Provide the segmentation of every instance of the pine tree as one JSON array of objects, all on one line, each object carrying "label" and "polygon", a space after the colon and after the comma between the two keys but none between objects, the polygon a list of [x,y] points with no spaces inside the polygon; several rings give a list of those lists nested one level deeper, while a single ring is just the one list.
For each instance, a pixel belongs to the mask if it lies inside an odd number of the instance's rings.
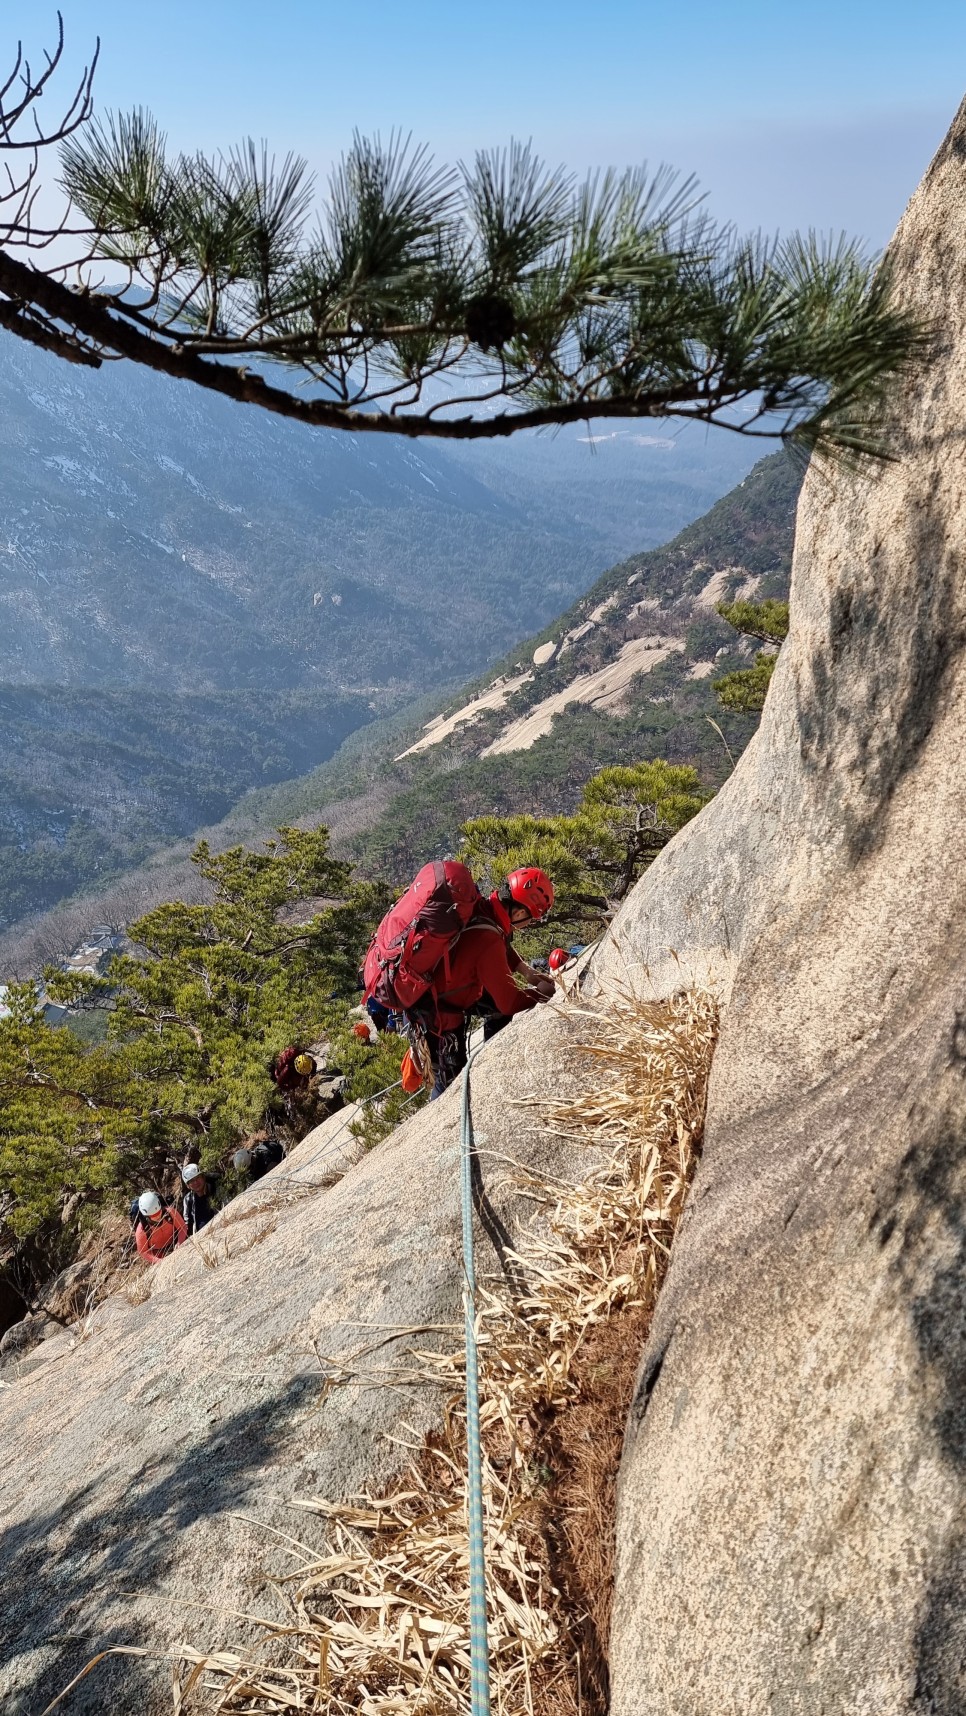
[{"label": "pine tree", "polygon": [[586,785],[573,816],[538,818],[522,815],[476,818],[461,830],[461,855],[477,877],[492,887],[510,871],[523,865],[538,864],[553,878],[556,897],[551,923],[587,938],[600,932],[635,882],[672,837],[708,800],[694,768],[655,761],[603,769]]},{"label": "pine tree", "polygon": [[40,1012],[35,985],[11,985],[6,996],[11,1015],[0,1022],[0,1212],[5,1227],[20,1238],[57,1226],[65,1203],[94,1202],[143,1164],[145,1172],[154,1172],[164,1155],[164,1125],[151,1107],[153,1092],[146,1092],[124,1053],[112,1045],[85,1046],[70,1030],[49,1028]]},{"label": "pine tree", "polygon": [[211,894],[203,905],[168,902],[129,926],[137,951],[114,958],[104,979],[50,969],[44,974],[48,996],[77,1009],[107,1010],[107,1040],[90,1046],[68,1029],[49,1028],[39,1011],[34,985],[13,986],[10,1017],[0,1022],[0,1179],[6,1225],[20,1235],[42,1232],[54,1221],[67,1199],[98,1208],[104,1196],[160,1184],[189,1147],[203,1165],[222,1165],[240,1138],[261,1125],[276,1093],[270,1077],[270,1061],[283,1046],[329,1036],[350,1080],[349,1095],[365,1095],[398,1078],[399,1044],[366,1054],[349,1033],[347,1019],[365,946],[386,903],[383,890],[353,881],[349,866],[330,857],[328,830],[283,828],[262,852],[235,848],[215,856],[203,841],[192,856]]}]

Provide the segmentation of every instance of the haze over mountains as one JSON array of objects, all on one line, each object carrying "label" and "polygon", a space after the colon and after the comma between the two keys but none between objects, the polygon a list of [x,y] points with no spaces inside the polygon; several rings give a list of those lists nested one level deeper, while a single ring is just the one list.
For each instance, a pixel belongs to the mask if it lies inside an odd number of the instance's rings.
[{"label": "haze over mountains", "polygon": [[549,618],[616,555],[666,537],[751,467],[757,448],[726,437],[619,434],[602,440],[595,458],[577,436],[530,438],[506,448],[458,448],[310,430],[127,365],[88,374],[3,335],[0,354],[0,681],[88,686],[157,685],[164,691],[238,689],[244,684],[379,689],[415,678],[430,660],[437,683],[444,672],[467,673]]},{"label": "haze over mountains", "polygon": [[616,558],[666,539],[748,470],[760,445],[724,435],[670,434],[662,424],[617,430],[592,450],[579,432],[455,450],[308,430],[125,365],[83,372],[6,336],[0,338],[0,711],[5,739],[0,768],[0,922],[6,922],[221,816],[246,789],[312,769],[358,725],[440,686],[460,682],[550,620]]}]

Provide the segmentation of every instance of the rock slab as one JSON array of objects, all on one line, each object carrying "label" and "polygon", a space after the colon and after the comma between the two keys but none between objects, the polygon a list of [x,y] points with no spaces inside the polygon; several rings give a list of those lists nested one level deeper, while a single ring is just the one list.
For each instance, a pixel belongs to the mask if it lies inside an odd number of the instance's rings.
[{"label": "rock slab", "polygon": [[939,360],[906,388],[892,428],[901,458],[870,479],[811,469],[800,504],[791,597],[792,622],[758,734],[723,792],[665,853],[623,910],[604,967],[649,971],[656,986],[712,975],[728,999],[710,1090],[706,1150],[638,1382],[620,1477],[612,1716],[952,1716],[966,1708],[966,800],[966,428],[966,105],[904,216],[891,250],[900,294],[938,328]]},{"label": "rock slab", "polygon": [[[407,1458],[398,1446],[438,1419],[443,1397],[429,1388],[382,1386],[408,1345],[461,1344],[462,1259],[459,1193],[459,1090],[455,1088],[354,1163],[344,1112],[323,1123],[280,1166],[230,1203],[201,1234],[143,1276],[145,1296],[107,1300],[82,1328],[57,1336],[23,1361],[15,1382],[0,1381],[0,1570],[0,1706],[5,1716],[37,1716],[94,1654],[110,1645],[135,1645],[156,1655],[112,1659],[81,1682],[65,1707],[70,1716],[100,1716],[104,1710],[158,1716],[171,1710],[170,1670],[163,1659],[185,1642],[206,1650],[245,1644],[240,1612],[281,1614],[269,1579],[293,1570],[288,1537],[320,1545],[323,1522],[294,1505],[309,1495],[340,1499],[382,1482]],[[473,1068],[473,1099],[482,1174],[479,1237],[480,1278],[498,1277],[515,1224],[533,1209],[515,1190],[507,1158],[547,1177],[580,1175],[584,1155],[545,1135],[532,1100],[568,1089],[575,1077],[566,1018],[523,1016],[486,1047]],[[364,1380],[341,1387],[331,1358],[354,1353]],[[348,1173],[333,1187],[329,1170],[349,1157]]]}]

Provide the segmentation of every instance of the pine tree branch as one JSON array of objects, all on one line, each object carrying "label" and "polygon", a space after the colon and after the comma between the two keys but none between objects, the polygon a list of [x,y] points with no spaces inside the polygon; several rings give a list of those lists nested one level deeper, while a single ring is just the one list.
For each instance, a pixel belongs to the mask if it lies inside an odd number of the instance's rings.
[{"label": "pine tree branch", "polygon": [[[111,311],[107,301],[90,292],[76,291],[0,250],[0,290],[21,309],[35,303],[50,317],[69,326],[92,342],[94,364],[106,356],[124,357],[172,377],[189,381],[241,403],[255,404],[284,417],[314,426],[370,434],[382,433],[447,440],[503,438],[522,430],[598,420],[682,416],[721,425],[741,434],[751,433],[748,423],[730,422],[724,414],[745,397],[744,393],[711,389],[695,400],[693,387],[681,386],[645,396],[621,396],[604,399],[581,398],[571,402],[535,407],[482,419],[467,417],[440,419],[427,412],[393,416],[336,406],[325,400],[301,398],[248,371],[197,355],[184,344],[168,347]],[[57,350],[52,337],[47,349]]]},{"label": "pine tree branch", "polygon": [[0,326],[7,328],[29,343],[49,351],[71,363],[91,368],[100,368],[102,361],[98,355],[78,343],[73,336],[61,330],[23,306],[0,300]]},{"label": "pine tree branch", "polygon": [[[334,172],[315,233],[308,232],[314,189],[304,161],[289,154],[280,165],[250,142],[224,156],[168,155],[164,134],[146,111],[89,121],[99,44],[58,124],[44,131],[35,110],[63,56],[64,26],[58,13],[58,45],[36,78],[20,53],[0,96],[0,150],[27,150],[26,163],[0,198],[0,325],[61,357],[92,367],[121,358],[309,426],[462,442],[578,423],[676,418],[716,425],[750,438],[786,438],[848,458],[888,457],[885,402],[895,381],[933,351],[932,333],[893,299],[887,268],[873,268],[852,244],[823,245],[814,238],[740,241],[702,216],[693,181],[639,169],[593,176],[581,187],[568,172],[547,170],[526,144],[477,156],[473,167],[443,168],[397,133],[387,143],[358,136]],[[33,227],[40,150],[60,142],[61,187],[89,226]],[[49,271],[22,262],[12,251],[35,251],[68,234],[88,240],[85,254]],[[274,360],[323,387],[323,397],[306,398],[249,367]],[[66,285],[65,276],[85,282],[95,261],[122,268],[128,286],[111,292]],[[426,404],[426,383],[459,375],[466,385]],[[495,398],[507,408],[488,416]]]}]

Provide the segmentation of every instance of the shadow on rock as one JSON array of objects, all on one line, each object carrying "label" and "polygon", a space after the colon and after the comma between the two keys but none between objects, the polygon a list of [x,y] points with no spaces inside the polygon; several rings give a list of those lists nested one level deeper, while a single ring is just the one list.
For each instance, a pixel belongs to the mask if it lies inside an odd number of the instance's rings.
[{"label": "shadow on rock", "polygon": [[[963,557],[953,543],[946,499],[934,496],[911,512],[903,533],[902,557],[915,571],[915,580],[899,591],[891,564],[897,551],[886,538],[856,548],[854,574],[838,581],[829,601],[826,632],[797,694],[802,763],[817,775],[824,775],[837,803],[826,810],[831,825],[842,825],[852,862],[875,850],[885,836],[884,810],[903,777],[915,767],[939,713],[951,666],[966,646],[966,617],[962,611]],[[847,789],[843,795],[836,784],[846,764]]]},{"label": "shadow on rock", "polygon": [[[944,1455],[961,1481],[966,1462],[966,1071],[959,1014],[951,1031],[945,1076],[937,1079],[937,1103],[919,1103],[909,1115],[908,1130],[913,1141],[899,1167],[892,1197],[886,1200],[871,1225],[881,1243],[887,1245],[901,1226],[901,1245],[894,1265],[900,1277],[912,1328],[929,1382],[933,1427]],[[961,1716],[966,1706],[966,1615],[961,1602],[966,1583],[966,1521],[947,1533],[927,1583],[916,1638],[917,1671],[914,1708],[935,1716]]]}]

